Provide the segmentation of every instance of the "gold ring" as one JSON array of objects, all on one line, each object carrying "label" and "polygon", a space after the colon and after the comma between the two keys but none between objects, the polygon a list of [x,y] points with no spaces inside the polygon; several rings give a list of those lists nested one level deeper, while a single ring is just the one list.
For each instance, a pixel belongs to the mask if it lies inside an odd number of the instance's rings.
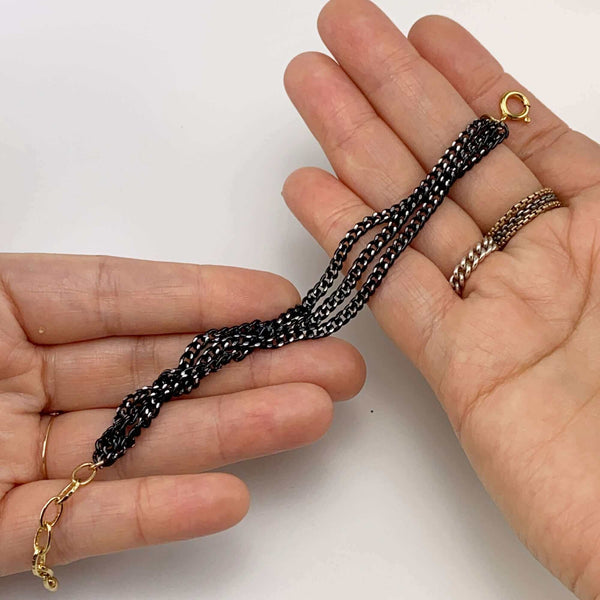
[{"label": "gold ring", "polygon": [[42,446],[41,459],[42,479],[48,479],[47,473],[46,456],[49,435],[54,419],[57,415],[61,414],[59,410],[55,412],[48,413],[50,418],[48,422]]},{"label": "gold ring", "polygon": [[562,205],[551,188],[543,188],[522,199],[507,211],[485,235],[481,241],[470,249],[458,263],[449,279],[450,284],[458,295],[462,296],[466,282],[472,273],[484,259],[492,253],[503,249],[510,240],[522,227],[541,214],[547,211]]}]

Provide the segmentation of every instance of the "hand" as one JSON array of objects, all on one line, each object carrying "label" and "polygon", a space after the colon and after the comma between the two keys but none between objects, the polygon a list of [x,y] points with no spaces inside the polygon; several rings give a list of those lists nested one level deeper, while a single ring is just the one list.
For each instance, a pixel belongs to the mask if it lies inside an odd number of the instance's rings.
[{"label": "hand", "polygon": [[[516,531],[535,556],[582,599],[600,598],[600,305],[600,148],[591,140],[570,129],[500,67],[493,57],[466,31],[450,20],[436,15],[419,20],[406,37],[368,0],[331,0],[319,15],[319,32],[338,63],[319,53],[300,54],[287,68],[285,82],[290,97],[326,153],[338,177],[314,168],[298,170],[286,182],[283,195],[294,213],[327,251],[332,252],[346,231],[366,215],[394,203],[409,194],[460,131],[477,115],[498,113],[499,98],[508,90],[524,90],[531,102],[532,124],[509,123],[510,137],[453,187],[450,195],[415,242],[398,261],[369,304],[385,331],[421,370],[439,398],[475,470]],[[518,200],[546,185],[569,207],[550,210],[522,229],[502,252],[493,253],[468,280],[464,300],[455,294],[446,280],[463,254]]]},{"label": "hand", "polygon": [[[153,381],[162,370],[174,366],[196,332],[259,318],[272,318],[300,300],[292,284],[273,274],[234,268],[146,262],[114,258],[41,255],[0,255],[0,575],[4,575],[31,568],[32,542],[42,505],[65,486],[75,465],[91,460],[94,441],[112,421],[114,410],[126,394]],[[332,414],[331,400],[350,398],[361,388],[365,369],[359,354],[349,344],[334,338],[289,345],[276,351],[259,351],[207,378],[192,395],[166,403],[153,426],[141,434],[137,445],[112,467],[100,470],[95,481],[67,501],[61,522],[55,529],[47,562],[51,566],[93,555],[213,533],[233,525],[246,514],[249,494],[240,479],[220,473],[195,474],[229,463],[300,446],[318,438],[327,430]],[[54,421],[48,438],[47,461],[48,481],[42,478],[41,449],[51,411],[63,411]]]}]

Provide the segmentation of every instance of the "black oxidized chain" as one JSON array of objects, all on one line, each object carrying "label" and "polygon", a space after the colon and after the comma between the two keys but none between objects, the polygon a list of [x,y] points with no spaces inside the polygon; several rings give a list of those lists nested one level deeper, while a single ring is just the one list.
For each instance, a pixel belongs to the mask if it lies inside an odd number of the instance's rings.
[{"label": "black oxidized chain", "polygon": [[[257,320],[236,326],[210,330],[195,337],[183,354],[176,368],[164,371],[151,386],[141,388],[127,396],[117,410],[113,423],[96,442],[93,461],[109,467],[132,446],[143,428],[147,428],[158,414],[162,405],[175,397],[188,394],[197,387],[202,379],[232,361],[240,361],[256,349],[277,348],[298,340],[322,338],[333,334],[354,317],[381,283],[397,258],[412,241],[443,200],[453,183],[509,135],[505,123],[484,117],[473,122],[452,144],[427,176],[408,198],[390,207],[366,217],[352,228],[341,241],[321,279],[306,295],[300,304],[291,308],[275,319],[264,321]],[[354,244],[371,229],[384,225],[359,254],[338,287],[325,297],[335,282]],[[381,254],[380,258],[352,298],[333,316],[329,317],[351,294],[373,260]]]},{"label": "black oxidized chain", "polygon": [[[43,507],[40,517],[40,525],[34,538],[33,573],[42,579],[45,587],[52,591],[57,589],[58,581],[46,563],[53,529],[59,521],[65,501],[79,488],[91,482],[99,469],[110,466],[134,445],[143,428],[149,427],[163,405],[173,398],[188,394],[199,385],[203,378],[233,361],[240,361],[257,349],[277,348],[299,340],[327,337],[340,329],[362,309],[400,255],[414,239],[444,199],[453,183],[461,177],[507,137],[509,132],[504,122],[507,118],[529,120],[529,102],[520,92],[507,92],[501,101],[502,118],[498,120],[487,115],[475,120],[460,134],[417,188],[405,200],[366,217],[352,228],[340,242],[320,280],[309,290],[300,303],[271,320],[257,320],[239,325],[210,330],[196,336],[184,351],[176,368],[163,371],[152,385],[141,388],[126,396],[116,412],[113,422],[96,442],[92,462],[84,463],[74,470],[69,484]],[[351,251],[358,240],[377,227],[376,232],[359,253],[336,288],[332,289]],[[509,111],[506,100],[514,95],[523,103],[524,109],[519,115]],[[53,517],[46,514],[52,506],[56,510]],[[375,265],[367,272],[369,265],[377,258]]]}]

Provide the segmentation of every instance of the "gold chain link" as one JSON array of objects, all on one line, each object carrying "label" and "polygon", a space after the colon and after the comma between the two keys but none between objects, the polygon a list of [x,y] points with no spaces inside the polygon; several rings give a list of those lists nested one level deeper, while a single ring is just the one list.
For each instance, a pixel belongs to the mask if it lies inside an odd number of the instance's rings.
[{"label": "gold chain link", "polygon": [[[32,561],[32,573],[42,579],[43,584],[46,589],[53,592],[58,589],[58,581],[53,572],[46,564],[46,557],[51,547],[52,532],[58,523],[63,513],[64,504],[79,488],[89,484],[94,478],[102,463],[85,462],[75,468],[72,473],[71,480],[59,493],[48,500],[42,509],[40,515],[39,526],[34,537],[33,545],[34,551]],[[78,474],[86,468],[89,472],[87,478],[81,479]],[[51,519],[47,513],[53,505],[55,512]]]}]

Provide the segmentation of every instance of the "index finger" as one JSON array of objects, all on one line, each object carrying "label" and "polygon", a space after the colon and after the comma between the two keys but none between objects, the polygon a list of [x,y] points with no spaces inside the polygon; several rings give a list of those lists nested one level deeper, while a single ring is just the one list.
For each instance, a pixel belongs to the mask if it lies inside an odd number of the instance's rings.
[{"label": "index finger", "polygon": [[14,307],[13,312],[30,341],[40,344],[56,344],[119,335],[143,335],[200,331],[260,318],[271,318],[300,300],[298,293],[291,283],[276,274],[240,268],[149,261],[100,256],[25,254],[0,254],[0,287]]}]

